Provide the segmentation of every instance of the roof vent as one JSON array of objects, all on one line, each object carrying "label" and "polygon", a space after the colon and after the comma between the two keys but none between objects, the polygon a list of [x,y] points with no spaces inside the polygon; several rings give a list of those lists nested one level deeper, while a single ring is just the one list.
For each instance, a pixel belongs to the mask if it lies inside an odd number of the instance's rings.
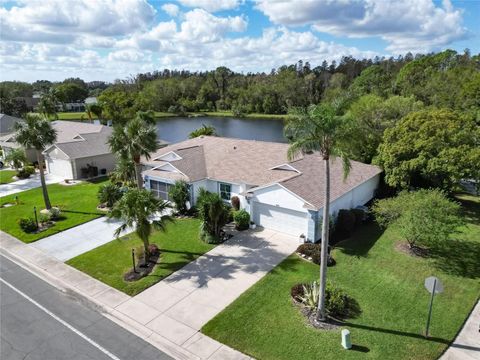
[{"label": "roof vent", "polygon": [[293,171],[299,173],[301,172],[289,164],[285,163],[285,164],[278,165],[271,168],[269,169],[272,170],[280,170]]}]

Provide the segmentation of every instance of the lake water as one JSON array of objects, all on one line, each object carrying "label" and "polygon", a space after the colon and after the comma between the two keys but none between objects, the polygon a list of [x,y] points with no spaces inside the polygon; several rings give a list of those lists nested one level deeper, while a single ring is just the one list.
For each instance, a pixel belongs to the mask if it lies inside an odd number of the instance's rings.
[{"label": "lake water", "polygon": [[199,117],[195,118],[181,117],[174,117],[172,118],[164,118],[157,121],[157,133],[159,138],[168,142],[173,143],[185,140],[192,131],[199,128],[204,124],[214,126],[218,135],[224,137],[238,138],[242,139],[281,142],[287,142],[283,135],[283,120],[261,119],[248,119],[229,117]]}]

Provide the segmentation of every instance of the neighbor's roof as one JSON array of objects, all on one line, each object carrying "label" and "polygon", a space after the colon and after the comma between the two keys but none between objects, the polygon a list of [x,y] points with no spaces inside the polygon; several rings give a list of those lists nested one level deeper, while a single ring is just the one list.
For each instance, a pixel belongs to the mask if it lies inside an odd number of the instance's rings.
[{"label": "neighbor's roof", "polygon": [[24,122],[24,120],[20,118],[4,114],[0,114],[0,135],[3,135],[8,134],[14,132],[14,124],[18,122]]},{"label": "neighbor's roof", "polygon": [[[142,164],[153,167],[143,173],[147,175],[174,180],[181,179],[191,182],[208,178],[233,183],[244,183],[253,188],[266,186],[277,183],[286,188],[307,202],[312,207],[318,209],[323,208],[324,172],[323,160],[318,153],[301,155],[291,162],[287,158],[288,144],[217,137],[202,136],[162,148],[153,154],[149,160],[142,158]],[[352,161],[350,173],[346,180],[343,179],[343,169],[341,160],[331,159],[331,199],[335,199],[381,172],[380,168],[374,166]],[[170,165],[175,167],[180,173],[173,173],[166,171]],[[173,153],[179,157],[173,158],[167,154]]]},{"label": "neighbor's roof", "polygon": [[[57,132],[57,140],[53,146],[57,147],[71,159],[81,158],[112,153],[111,152],[107,142],[112,132],[112,128],[102,125],[93,124],[68,121],[53,121],[52,126]],[[44,151],[48,152],[50,148]]]}]

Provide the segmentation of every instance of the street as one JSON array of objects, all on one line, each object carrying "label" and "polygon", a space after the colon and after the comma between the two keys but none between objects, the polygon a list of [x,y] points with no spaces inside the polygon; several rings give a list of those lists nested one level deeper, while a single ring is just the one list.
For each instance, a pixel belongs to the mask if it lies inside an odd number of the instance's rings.
[{"label": "street", "polygon": [[48,360],[63,359],[81,360],[90,359],[106,360],[153,359],[162,360],[171,358],[153,346],[127,331],[103,316],[95,304],[72,293],[63,293],[4,257],[0,255],[0,359],[5,360],[28,359]]}]

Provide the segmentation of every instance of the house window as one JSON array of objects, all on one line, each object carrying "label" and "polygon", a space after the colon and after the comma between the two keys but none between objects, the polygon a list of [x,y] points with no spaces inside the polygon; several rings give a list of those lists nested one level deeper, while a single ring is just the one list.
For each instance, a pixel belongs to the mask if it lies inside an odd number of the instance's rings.
[{"label": "house window", "polygon": [[220,196],[223,200],[230,201],[231,197],[231,184],[221,183],[220,182],[219,187]]},{"label": "house window", "polygon": [[154,180],[150,180],[150,188],[151,190],[157,198],[160,198],[167,201],[169,200],[169,196],[168,193],[172,185],[170,184]]}]

